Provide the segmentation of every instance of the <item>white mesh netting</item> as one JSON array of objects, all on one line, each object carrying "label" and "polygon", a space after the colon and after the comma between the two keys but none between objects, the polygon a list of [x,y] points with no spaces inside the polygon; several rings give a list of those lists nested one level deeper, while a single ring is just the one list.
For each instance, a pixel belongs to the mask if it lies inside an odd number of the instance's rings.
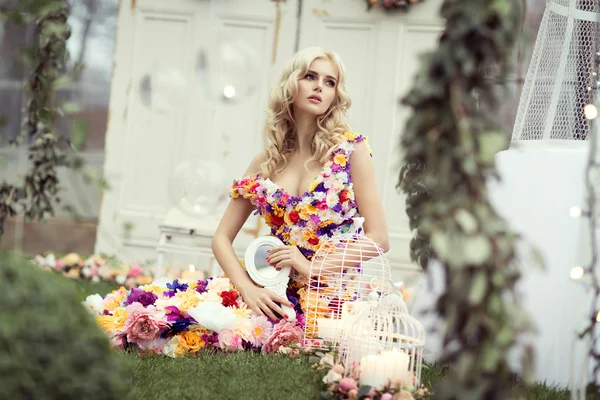
[{"label": "white mesh netting", "polygon": [[598,66],[594,63],[600,28],[600,9],[598,0],[548,0],[539,31],[521,97],[512,137],[512,141],[525,140],[586,140],[591,124],[584,116],[583,108],[592,101],[592,96],[598,85]]}]

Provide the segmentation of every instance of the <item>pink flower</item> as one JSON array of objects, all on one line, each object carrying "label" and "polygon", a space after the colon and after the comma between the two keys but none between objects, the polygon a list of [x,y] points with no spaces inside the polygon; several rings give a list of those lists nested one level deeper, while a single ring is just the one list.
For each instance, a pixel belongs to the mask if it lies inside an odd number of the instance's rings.
[{"label": "pink flower", "polygon": [[59,259],[56,263],[54,267],[55,267],[55,269],[59,270],[65,267],[66,265],[66,264],[63,259]]},{"label": "pink flower", "polygon": [[393,395],[391,393],[387,392],[381,395],[380,400],[393,400]]},{"label": "pink flower", "polygon": [[142,267],[138,264],[136,264],[132,266],[127,276],[130,278],[134,277],[138,277],[142,275],[143,271]]},{"label": "pink flower", "polygon": [[335,364],[332,369],[336,372],[340,374],[344,374],[344,367],[340,364]]},{"label": "pink flower", "polygon": [[124,324],[123,331],[127,334],[127,341],[138,344],[142,348],[146,348],[151,342],[159,336],[163,329],[167,328],[167,319],[164,311],[160,310],[153,306],[149,306],[145,308],[142,304],[136,302],[126,307],[128,317]]},{"label": "pink flower", "polygon": [[273,330],[273,327],[269,321],[266,316],[253,316],[251,319],[252,329],[248,339],[250,343],[255,346],[259,347],[263,345],[267,342],[271,335]]},{"label": "pink flower", "polygon": [[121,335],[118,335],[111,338],[110,341],[111,346],[118,349],[122,349],[125,347],[126,343],[126,341],[125,336]]},{"label": "pink flower", "polygon": [[224,329],[220,331],[218,336],[221,349],[226,351],[233,352],[238,351],[243,349],[242,339],[240,335],[228,329]]},{"label": "pink flower", "polygon": [[92,277],[97,276],[98,276],[99,272],[98,266],[94,264],[92,264],[90,268],[90,274]]},{"label": "pink flower", "polygon": [[282,320],[276,324],[270,337],[264,345],[262,350],[264,354],[269,354],[279,352],[280,348],[292,345],[300,345],[303,338],[303,330],[293,322],[289,322],[285,320]]},{"label": "pink flower", "polygon": [[342,392],[346,393],[351,390],[356,390],[358,389],[356,381],[352,378],[346,377],[347,378],[342,378],[339,382],[339,387]]}]

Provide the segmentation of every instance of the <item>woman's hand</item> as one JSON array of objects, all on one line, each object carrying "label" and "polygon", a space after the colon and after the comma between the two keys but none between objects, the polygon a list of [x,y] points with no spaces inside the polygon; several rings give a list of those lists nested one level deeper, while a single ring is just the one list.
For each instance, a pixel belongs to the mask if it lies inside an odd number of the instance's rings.
[{"label": "woman's hand", "polygon": [[267,262],[278,270],[284,267],[290,266],[304,276],[308,276],[310,271],[310,262],[299,250],[296,246],[278,246],[268,250],[269,255],[267,259]]},{"label": "woman's hand", "polygon": [[284,304],[294,307],[288,300],[277,295],[270,290],[257,286],[253,283],[238,289],[244,301],[248,306],[251,309],[258,315],[265,315],[275,321],[279,319],[274,313],[274,312],[278,313],[281,317],[288,319],[289,317],[277,303]]}]

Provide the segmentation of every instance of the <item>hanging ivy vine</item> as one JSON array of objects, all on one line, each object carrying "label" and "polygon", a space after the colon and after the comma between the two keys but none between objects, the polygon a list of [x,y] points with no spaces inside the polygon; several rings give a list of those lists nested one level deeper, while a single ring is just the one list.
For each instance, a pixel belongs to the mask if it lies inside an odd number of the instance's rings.
[{"label": "hanging ivy vine", "polygon": [[[495,153],[507,147],[508,136],[491,121],[497,106],[496,90],[484,74],[491,69],[505,76],[512,51],[521,28],[522,4],[521,0],[444,0],[441,13],[447,24],[436,50],[424,57],[413,88],[402,102],[414,110],[406,125],[401,144],[405,166],[400,173],[399,184],[406,194],[406,209],[416,236],[412,243],[411,256],[423,265],[430,259],[442,266],[446,287],[437,304],[437,313],[445,320],[443,362],[453,366],[451,375],[435,389],[438,399],[507,399],[516,377],[532,379],[533,351],[531,345],[520,343],[519,339],[531,329],[528,317],[519,307],[514,295],[515,286],[521,275],[516,265],[515,243],[518,239],[490,204],[486,182],[495,175],[494,160]],[[509,366],[508,354],[519,345],[523,346],[523,367],[515,371]]]},{"label": "hanging ivy vine", "polygon": [[31,51],[24,53],[32,69],[24,91],[28,99],[23,127],[17,142],[24,142],[29,145],[28,150],[31,167],[26,173],[22,183],[12,184],[5,181],[0,183],[0,239],[4,230],[4,225],[8,217],[21,213],[29,220],[43,220],[54,213],[54,205],[58,202],[59,185],[57,174],[57,167],[81,168],[82,162],[80,158],[69,154],[66,149],[72,145],[69,140],[56,132],[56,121],[58,117],[76,111],[76,107],[71,103],[61,103],[56,97],[56,90],[70,82],[70,78],[64,75],[65,66],[69,56],[66,46],[66,42],[71,32],[67,21],[70,9],[67,0],[26,0],[18,2],[14,8],[0,9],[0,17],[15,23],[35,23],[35,34],[36,42]]}]

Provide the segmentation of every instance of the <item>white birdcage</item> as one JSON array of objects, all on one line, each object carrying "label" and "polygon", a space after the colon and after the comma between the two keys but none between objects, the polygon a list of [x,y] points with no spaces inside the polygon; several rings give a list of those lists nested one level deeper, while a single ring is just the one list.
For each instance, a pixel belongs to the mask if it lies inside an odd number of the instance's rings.
[{"label": "white birdcage", "polygon": [[311,279],[307,288],[305,318],[306,316],[305,339],[322,339],[339,349],[343,331],[352,321],[352,316],[350,311],[354,305],[362,304],[361,299],[369,293],[374,291],[380,294],[389,294],[393,289],[391,285],[391,271],[388,261],[379,245],[361,233],[362,229],[363,218],[354,218],[354,230],[347,233],[333,236],[321,246],[311,261],[310,275]]},{"label": "white birdcage", "polygon": [[346,376],[358,377],[360,384],[374,387],[381,390],[394,388],[398,390],[420,386],[423,357],[423,351],[425,343],[425,331],[423,325],[409,314],[399,290],[383,296],[378,300],[374,300],[376,307],[360,312],[353,323],[344,335],[344,348],[341,361],[345,368]]},{"label": "white birdcage", "polygon": [[600,85],[598,78],[598,66],[595,61],[600,24],[600,7],[597,0],[548,0],[539,31],[522,93],[512,136],[512,145],[518,143],[522,145],[532,141],[585,140],[590,132],[590,122],[583,115],[584,107],[592,102],[593,93]]}]

